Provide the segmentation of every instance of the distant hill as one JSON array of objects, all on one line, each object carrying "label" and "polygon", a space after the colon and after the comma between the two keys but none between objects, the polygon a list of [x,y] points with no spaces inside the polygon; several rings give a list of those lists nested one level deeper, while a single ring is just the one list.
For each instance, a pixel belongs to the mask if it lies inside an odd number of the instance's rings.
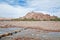
[{"label": "distant hill", "polygon": [[37,12],[29,12],[24,16],[19,19],[31,20],[35,20],[39,21],[37,20],[42,21],[52,21],[57,19],[59,17],[55,16],[51,16],[48,14],[41,13]]},{"label": "distant hill", "polygon": [[13,21],[60,21],[60,17],[59,19],[57,16],[52,16],[48,14],[46,14],[39,12],[28,12],[25,16],[13,19],[10,20]]},{"label": "distant hill", "polygon": [[0,21],[8,21],[12,19],[10,18],[6,18],[0,17]]}]

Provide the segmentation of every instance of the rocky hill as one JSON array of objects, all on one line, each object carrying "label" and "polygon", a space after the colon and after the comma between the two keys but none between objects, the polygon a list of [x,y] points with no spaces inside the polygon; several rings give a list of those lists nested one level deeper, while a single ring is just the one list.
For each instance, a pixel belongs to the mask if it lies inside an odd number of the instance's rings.
[{"label": "rocky hill", "polygon": [[49,14],[45,14],[37,12],[29,12],[24,16],[20,18],[25,19],[29,19],[40,20],[49,20],[47,21],[57,18],[57,16],[50,16]]}]

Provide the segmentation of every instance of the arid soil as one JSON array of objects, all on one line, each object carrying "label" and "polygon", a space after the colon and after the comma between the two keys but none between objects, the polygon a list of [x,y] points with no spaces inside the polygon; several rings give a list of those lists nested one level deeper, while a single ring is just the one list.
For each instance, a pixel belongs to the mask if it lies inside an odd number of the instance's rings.
[{"label": "arid soil", "polygon": [[36,39],[30,38],[23,38],[25,39],[21,38],[16,38],[12,40],[41,40],[37,38]]},{"label": "arid soil", "polygon": [[19,27],[28,28],[36,29],[49,31],[54,31],[58,32],[59,31],[60,33],[60,21],[0,21],[0,27],[3,28],[15,27]]}]

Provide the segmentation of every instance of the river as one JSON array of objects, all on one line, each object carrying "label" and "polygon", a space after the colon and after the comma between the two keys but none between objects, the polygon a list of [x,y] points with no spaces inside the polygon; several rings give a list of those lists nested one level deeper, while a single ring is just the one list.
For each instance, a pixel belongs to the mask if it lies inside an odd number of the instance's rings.
[{"label": "river", "polygon": [[0,28],[0,34],[2,34],[12,32],[15,30],[20,30],[22,31],[15,34],[1,38],[0,40],[12,40],[12,38],[23,37],[21,38],[25,37],[34,38],[39,38],[43,40],[51,38],[49,39],[52,40],[60,40],[60,32],[49,32],[39,31],[34,29],[30,29],[18,28]]}]

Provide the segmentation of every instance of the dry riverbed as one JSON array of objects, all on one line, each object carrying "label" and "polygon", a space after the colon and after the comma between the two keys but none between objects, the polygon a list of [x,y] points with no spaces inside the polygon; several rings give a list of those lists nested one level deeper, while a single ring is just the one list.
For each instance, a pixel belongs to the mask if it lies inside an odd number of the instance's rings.
[{"label": "dry riverbed", "polygon": [[16,27],[19,28],[17,27],[29,28],[36,29],[49,31],[53,31],[60,32],[60,21],[0,21],[0,27],[3,28],[9,28]]},{"label": "dry riverbed", "polygon": [[[9,35],[9,36],[3,37],[0,40],[60,40],[60,21],[0,21],[0,32],[4,33],[4,32],[12,32],[13,33],[13,35]],[[19,30],[21,30],[21,32],[17,32],[15,35],[11,30],[11,29],[15,31],[15,29],[17,30],[17,28],[20,28]],[[14,29],[14,28],[16,28]],[[21,28],[23,28],[21,29]],[[9,29],[9,30],[8,30]]]}]

